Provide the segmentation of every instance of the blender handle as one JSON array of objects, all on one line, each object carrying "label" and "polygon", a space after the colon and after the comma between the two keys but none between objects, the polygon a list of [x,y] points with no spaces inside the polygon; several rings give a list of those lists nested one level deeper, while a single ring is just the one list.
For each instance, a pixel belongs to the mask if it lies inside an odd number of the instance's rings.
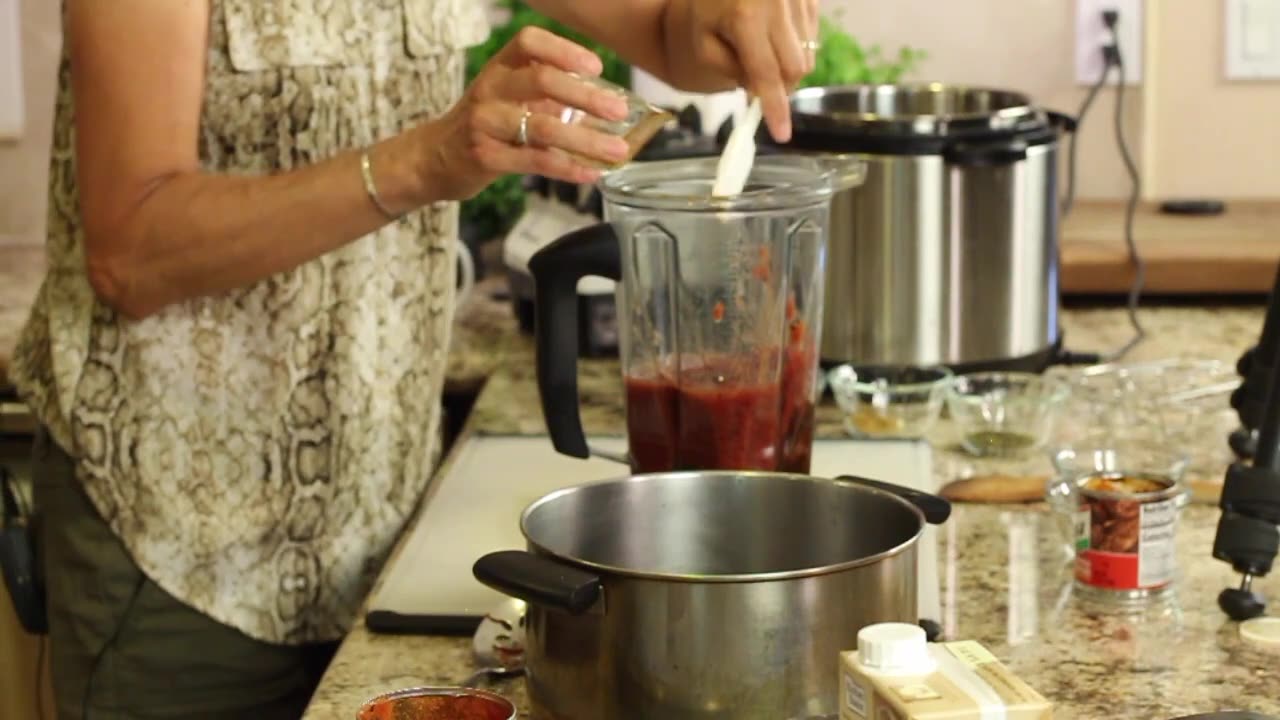
[{"label": "blender handle", "polygon": [[535,282],[535,307],[536,375],[544,419],[555,450],[566,455],[586,459],[590,453],[581,421],[577,383],[578,335],[580,322],[577,286],[580,279],[592,275],[618,281],[622,279],[620,241],[611,223],[599,223],[566,234],[535,253],[529,260],[529,268]]}]

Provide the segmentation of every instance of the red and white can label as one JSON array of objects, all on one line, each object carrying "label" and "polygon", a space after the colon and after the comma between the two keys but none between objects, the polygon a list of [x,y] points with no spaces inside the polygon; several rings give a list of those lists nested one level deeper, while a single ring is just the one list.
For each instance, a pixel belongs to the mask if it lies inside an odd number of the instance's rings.
[{"label": "red and white can label", "polygon": [[1085,496],[1075,517],[1076,552],[1075,577],[1079,581],[1090,586],[1120,590],[1157,589],[1171,583],[1176,571],[1175,527],[1177,516],[1176,500],[1168,499],[1146,502],[1127,499],[1093,498]]}]

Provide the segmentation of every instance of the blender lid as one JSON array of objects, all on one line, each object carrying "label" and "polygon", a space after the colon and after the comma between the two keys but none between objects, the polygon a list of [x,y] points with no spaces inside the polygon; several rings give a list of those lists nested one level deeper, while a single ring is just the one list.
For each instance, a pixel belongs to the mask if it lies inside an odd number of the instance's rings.
[{"label": "blender lid", "polygon": [[860,185],[865,178],[866,162],[853,156],[831,153],[757,154],[743,193],[733,196],[717,197],[712,194],[719,162],[719,157],[689,158],[628,164],[605,175],[599,185],[607,203],[634,208],[678,212],[750,212],[793,209],[826,202],[836,192]]},{"label": "blender lid", "polygon": [[[849,140],[880,141],[885,151],[908,153],[934,152],[941,145],[954,140],[982,140],[1043,135],[1054,130],[1048,114],[1034,105],[1023,93],[988,88],[929,83],[900,85],[858,85],[803,88],[792,95],[791,102],[795,141],[803,145],[814,140]],[[878,150],[870,146],[866,151]]]}]

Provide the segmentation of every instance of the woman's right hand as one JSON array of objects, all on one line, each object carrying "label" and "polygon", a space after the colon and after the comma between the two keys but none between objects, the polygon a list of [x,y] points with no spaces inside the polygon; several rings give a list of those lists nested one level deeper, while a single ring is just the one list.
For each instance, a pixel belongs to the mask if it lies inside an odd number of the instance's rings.
[{"label": "woman's right hand", "polygon": [[[460,101],[441,118],[423,126],[423,181],[436,188],[435,197],[457,201],[469,198],[504,174],[534,174],[575,183],[595,182],[600,172],[572,156],[578,155],[609,165],[625,160],[629,147],[624,139],[582,125],[562,123],[559,113],[568,106],[609,121],[624,120],[628,112],[625,97],[577,79],[574,74],[592,76],[600,74],[603,65],[594,52],[541,28],[523,28],[478,74]],[[526,112],[526,144],[520,144],[520,128]]]}]

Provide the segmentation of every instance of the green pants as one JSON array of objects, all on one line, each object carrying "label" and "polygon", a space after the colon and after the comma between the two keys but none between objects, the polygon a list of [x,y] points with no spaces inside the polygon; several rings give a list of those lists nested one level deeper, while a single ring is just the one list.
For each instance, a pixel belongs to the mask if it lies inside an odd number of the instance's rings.
[{"label": "green pants", "polygon": [[42,431],[37,437],[33,454],[33,472],[40,526],[39,543],[48,596],[52,677],[59,719],[210,718],[299,719],[336,646],[288,647],[259,642],[186,606],[147,579],[89,501],[75,477],[72,459]]}]

